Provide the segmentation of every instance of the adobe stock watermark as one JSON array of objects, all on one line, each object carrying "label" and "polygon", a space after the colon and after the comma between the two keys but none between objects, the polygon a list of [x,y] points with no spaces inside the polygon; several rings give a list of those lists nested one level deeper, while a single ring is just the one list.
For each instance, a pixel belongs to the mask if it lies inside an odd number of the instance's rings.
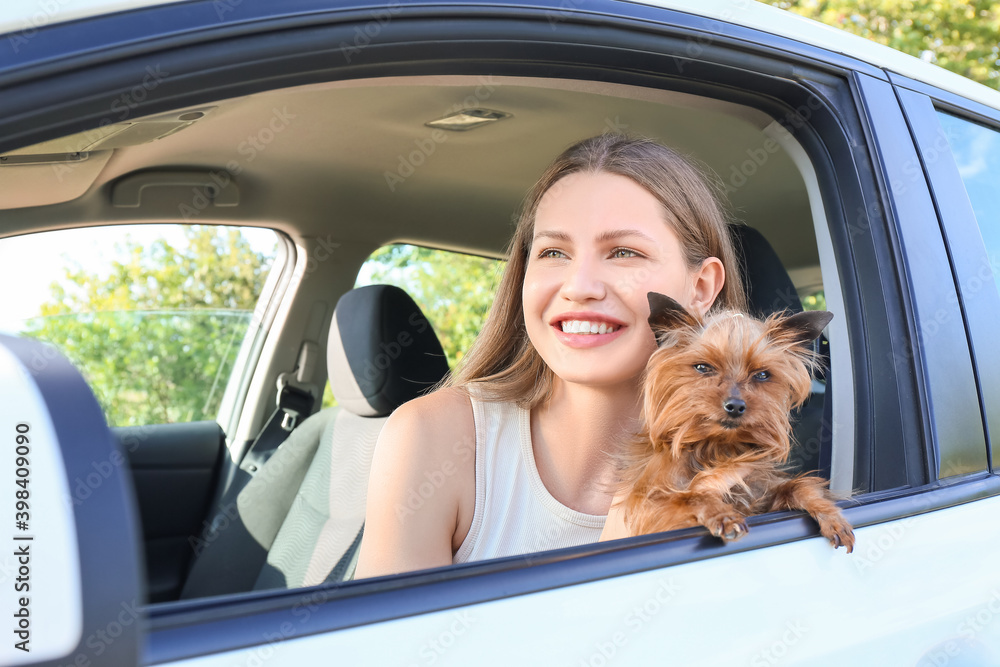
[{"label": "adobe stock watermark", "polygon": [[[449,133],[439,128],[434,128],[423,137],[413,140],[414,150],[398,154],[396,168],[392,171],[386,170],[383,175],[390,192],[394,192],[435,154],[440,144],[444,144],[449,138]],[[465,110],[480,108],[482,103],[491,97],[500,84],[494,80],[493,75],[479,77],[477,86],[472,93],[463,100],[455,104],[442,115],[447,116]]]},{"label": "adobe stock watermark", "polygon": [[624,628],[616,631],[607,638],[593,643],[593,650],[590,655],[579,660],[576,667],[605,667],[610,664],[621,649],[628,644],[630,638],[641,632],[676,596],[682,588],[671,578],[658,580],[656,588],[650,596],[640,603],[634,605],[622,619],[621,624]]},{"label": "adobe stock watermark", "polygon": [[936,645],[926,652],[917,663],[917,667],[946,667],[957,660],[956,665],[979,665],[994,664],[994,656],[978,637],[994,624],[1000,612],[1000,590],[995,588],[990,591],[990,598],[974,612],[966,615],[955,628],[956,637],[952,637]]},{"label": "adobe stock watermark", "polygon": [[225,15],[235,11],[236,8],[242,4],[242,0],[214,0],[213,7],[215,10],[219,21],[224,21]]},{"label": "adobe stock watermark", "polygon": [[[683,55],[676,55],[672,58],[679,74],[682,73],[687,64],[701,57],[706,49],[716,41],[717,37],[700,33],[695,37],[688,38]],[[719,35],[726,35],[730,30],[730,22],[735,16],[735,12],[748,9],[755,3],[751,0],[740,0],[730,3],[720,14],[718,19],[708,19],[706,29]]]},{"label": "adobe stock watermark", "polygon": [[943,156],[950,156],[952,152],[951,145],[955,137],[956,128],[948,126],[939,127],[931,144],[925,147],[920,157],[907,159],[901,166],[902,176],[891,180],[890,185],[894,195],[898,197],[906,194],[911,184],[918,181],[922,185],[925,181],[924,162],[928,166],[933,164]]},{"label": "adobe stock watermark", "polygon": [[[85,476],[78,476],[74,478],[72,495],[64,494],[63,499],[67,506],[79,506],[90,497],[119,469],[129,463],[127,456],[117,448],[111,450],[107,458],[100,461],[91,462],[91,469]],[[141,443],[149,438],[151,426],[143,425],[130,428],[126,435],[118,437],[122,447],[130,453],[136,451]]]},{"label": "adobe stock watermark", "polygon": [[82,642],[84,648],[70,658],[68,656],[59,662],[67,667],[90,667],[96,664],[103,665],[107,659],[94,661],[103,656],[121,635],[142,617],[137,600],[133,599],[129,601],[121,601],[120,610],[108,623],[89,634]]},{"label": "adobe stock watermark", "polygon": [[781,635],[765,648],[753,655],[750,661],[750,667],[772,667],[780,663],[788,654],[791,648],[798,644],[808,630],[800,620],[786,622],[784,630]]},{"label": "adobe stock watermark", "polygon": [[447,479],[455,475],[459,469],[455,461],[466,463],[471,460],[475,453],[475,438],[467,437],[454,442],[451,449],[452,458],[446,459],[439,464],[424,471],[421,479],[415,486],[408,489],[403,502],[397,503],[394,509],[397,521],[401,524],[423,508],[426,503],[443,487]]},{"label": "adobe stock watermark", "polygon": [[[736,164],[730,165],[730,172],[724,182],[726,193],[731,194],[736,192],[747,184],[752,177],[770,160],[771,156],[781,151],[781,141],[773,137],[767,136],[759,147],[749,148],[745,151],[746,159]],[[794,132],[806,126],[811,119],[814,113],[823,107],[822,101],[816,95],[810,95],[805,103],[786,113],[782,118],[778,120],[775,130],[784,141],[793,136]]]},{"label": "adobe stock watermark", "polygon": [[468,609],[452,612],[445,628],[423,643],[418,651],[419,662],[410,663],[409,667],[428,667],[437,663],[473,626],[477,620]]},{"label": "adobe stock watermark", "polygon": [[397,0],[393,0],[382,8],[376,10],[371,13],[371,19],[362,25],[354,27],[354,35],[351,43],[341,41],[339,47],[346,62],[350,64],[354,58],[358,57],[367,46],[380,35],[385,26],[389,24],[394,16],[402,10],[402,4]]},{"label": "adobe stock watermark", "polygon": [[72,2],[72,0],[39,0],[34,5],[39,9],[25,20],[26,25],[21,30],[9,34],[7,40],[15,54],[19,53],[21,48],[26,45],[37,33],[39,29],[44,27],[51,23],[55,16],[63,7]]},{"label": "adobe stock watermark", "polygon": [[931,312],[920,312],[917,321],[916,341],[910,341],[904,345],[897,345],[886,357],[898,372],[909,372],[915,358],[916,350],[922,348],[927,341],[938,335],[946,325],[956,321],[956,327],[961,319],[961,305],[958,298],[969,300],[986,287],[993,287],[996,283],[995,275],[1000,271],[1000,254],[990,252],[986,259],[978,264],[974,272],[965,275],[960,279],[958,291],[949,291],[945,299]]},{"label": "adobe stock watermark", "polygon": [[320,264],[325,262],[331,258],[342,244],[338,242],[334,242],[330,234],[325,237],[316,237],[316,242],[315,247],[310,248],[307,259],[305,269],[305,274],[310,274],[316,270]]},{"label": "adobe stock watermark", "polygon": [[553,10],[546,10],[545,16],[552,31],[557,30],[557,25],[570,19],[574,14],[574,10],[580,8],[586,4],[585,0],[561,0],[557,8]]},{"label": "adobe stock watermark", "polygon": [[[149,94],[170,77],[170,72],[162,69],[161,65],[146,66],[142,78],[134,86],[117,96],[110,104],[107,115],[99,121],[97,128],[83,132],[85,145],[90,145],[102,139],[105,135],[103,128],[118,123],[122,123],[130,118],[138,106],[148,98]],[[72,174],[83,162],[72,163],[56,163],[52,165],[57,179],[61,184],[67,174]]]},{"label": "adobe stock watermark", "polygon": [[255,132],[249,135],[235,147],[241,159],[228,161],[223,170],[212,170],[209,174],[210,183],[193,187],[191,200],[179,204],[178,212],[186,222],[201,215],[212,204],[218,192],[228,187],[237,176],[275,141],[292,123],[297,118],[297,114],[290,113],[286,106],[280,109],[276,107],[272,108],[272,114],[268,121]]},{"label": "adobe stock watermark", "polygon": [[[284,479],[284,472],[289,464],[296,465],[297,461],[288,458],[272,456],[254,477],[252,485],[246,485],[240,493],[238,497],[216,507],[210,519],[203,520],[200,535],[189,535],[188,544],[195,556],[199,556],[233,525],[237,523],[241,515],[256,507],[273,505],[273,485],[275,481]],[[292,502],[292,506],[302,502],[301,496],[296,495]]]}]

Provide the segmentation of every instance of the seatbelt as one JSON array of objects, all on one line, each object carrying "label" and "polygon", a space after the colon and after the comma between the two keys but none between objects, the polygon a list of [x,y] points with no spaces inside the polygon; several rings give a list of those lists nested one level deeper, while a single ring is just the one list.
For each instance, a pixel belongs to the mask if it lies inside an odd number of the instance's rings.
[{"label": "seatbelt", "polygon": [[245,454],[240,464],[242,470],[252,475],[264,464],[300,422],[311,413],[315,399],[311,393],[306,390],[279,380],[280,389],[278,393],[277,406]]},{"label": "seatbelt", "polygon": [[338,583],[353,580],[358,560],[359,552],[364,530],[364,525],[363,523],[355,538],[325,579],[324,583]]},{"label": "seatbelt", "polygon": [[311,414],[315,398],[308,390],[293,384],[293,380],[300,385],[307,385],[311,381],[319,350],[318,345],[313,341],[307,340],[302,343],[294,371],[280,374],[277,381],[277,407],[272,413],[240,462],[240,469],[252,476],[270,457],[300,422]]}]

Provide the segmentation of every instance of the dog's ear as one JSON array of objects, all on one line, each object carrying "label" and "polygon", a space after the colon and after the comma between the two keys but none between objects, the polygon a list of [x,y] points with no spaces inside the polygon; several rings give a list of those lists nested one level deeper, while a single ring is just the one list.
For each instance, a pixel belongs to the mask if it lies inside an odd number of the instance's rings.
[{"label": "dog's ear", "polygon": [[772,335],[793,344],[807,344],[817,339],[833,317],[833,313],[826,311],[806,311],[782,318],[775,321]]},{"label": "dog's ear", "polygon": [[650,307],[649,324],[656,338],[658,345],[662,345],[668,337],[668,332],[679,328],[694,327],[698,325],[698,321],[675,300],[668,296],[655,292],[648,292],[647,297]]}]

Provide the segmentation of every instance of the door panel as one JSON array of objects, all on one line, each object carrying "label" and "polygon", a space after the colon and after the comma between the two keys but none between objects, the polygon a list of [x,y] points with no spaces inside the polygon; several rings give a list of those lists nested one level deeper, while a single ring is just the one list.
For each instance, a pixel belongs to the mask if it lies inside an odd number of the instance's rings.
[{"label": "door panel", "polygon": [[200,535],[217,479],[224,442],[223,430],[213,421],[126,427],[112,429],[127,455],[135,484],[146,556],[150,602],[177,599],[194,551],[192,540]]},{"label": "door panel", "polygon": [[[913,517],[857,529],[857,549],[851,556],[817,538],[573,586],[281,642],[274,640],[296,634],[295,620],[275,627],[273,635],[264,634],[258,646],[185,661],[186,666],[221,667],[276,657],[275,664],[310,664],[336,656],[338,664],[447,665],[559,664],[596,667],[613,664],[732,665],[871,665],[1000,664],[1000,572],[985,555],[1000,551],[1000,534],[993,530],[973,530],[974,526],[990,526],[1000,508],[1000,497],[993,497]],[[312,612],[305,596],[293,617],[305,624]]]}]

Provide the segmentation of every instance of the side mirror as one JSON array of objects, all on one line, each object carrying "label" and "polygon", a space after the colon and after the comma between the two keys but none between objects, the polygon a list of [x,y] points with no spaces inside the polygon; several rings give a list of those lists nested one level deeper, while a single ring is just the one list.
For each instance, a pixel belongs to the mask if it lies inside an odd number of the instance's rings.
[{"label": "side mirror", "polygon": [[6,627],[14,627],[0,644],[0,665],[138,665],[145,596],[136,507],[129,469],[117,441],[112,437],[95,397],[78,371],[52,346],[29,339],[0,335],[0,617]]}]

